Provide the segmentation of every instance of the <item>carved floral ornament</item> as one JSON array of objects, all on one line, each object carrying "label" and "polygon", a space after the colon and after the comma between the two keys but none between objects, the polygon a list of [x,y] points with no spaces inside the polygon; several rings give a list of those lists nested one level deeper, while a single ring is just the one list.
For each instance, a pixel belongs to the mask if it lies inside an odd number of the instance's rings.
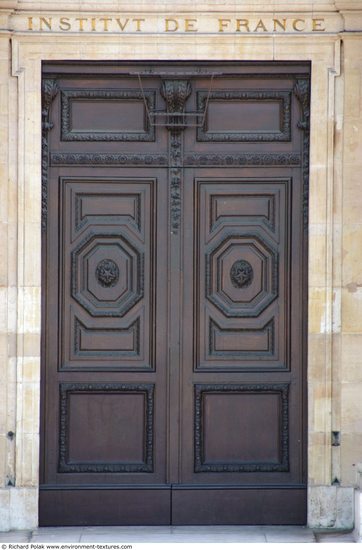
[{"label": "carved floral ornament", "polygon": [[235,288],[245,288],[249,286],[252,282],[254,276],[252,267],[250,263],[245,260],[240,259],[234,262],[231,268],[230,273],[230,277],[232,284]]},{"label": "carved floral ornament", "polygon": [[116,285],[119,279],[119,269],[117,265],[113,260],[109,259],[104,259],[97,264],[96,271],[96,276],[98,281],[101,286],[106,287],[112,287]]}]

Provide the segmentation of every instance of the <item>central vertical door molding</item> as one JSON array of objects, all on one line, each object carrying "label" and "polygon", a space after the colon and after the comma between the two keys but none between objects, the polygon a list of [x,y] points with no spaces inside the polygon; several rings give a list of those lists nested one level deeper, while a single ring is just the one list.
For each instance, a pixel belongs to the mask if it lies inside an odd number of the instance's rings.
[{"label": "central vertical door molding", "polygon": [[180,481],[179,463],[181,434],[180,435],[181,397],[181,381],[180,374],[181,370],[182,312],[182,259],[181,255],[182,245],[181,241],[182,235],[180,229],[182,213],[183,153],[183,146],[184,114],[186,102],[191,93],[191,85],[188,80],[166,79],[162,81],[161,94],[166,104],[166,127],[168,131],[169,169],[169,235],[169,321],[168,325],[169,337],[168,370],[168,397],[169,401],[168,412],[168,482],[172,484]]}]

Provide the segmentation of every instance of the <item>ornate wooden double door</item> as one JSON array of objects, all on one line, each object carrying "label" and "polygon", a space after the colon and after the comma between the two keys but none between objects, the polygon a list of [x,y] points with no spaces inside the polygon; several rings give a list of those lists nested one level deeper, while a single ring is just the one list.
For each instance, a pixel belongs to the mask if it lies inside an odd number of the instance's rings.
[{"label": "ornate wooden double door", "polygon": [[43,254],[43,316],[40,525],[123,524],[303,524],[306,520],[306,243],[308,184],[309,64],[277,64],[53,64],[43,66],[43,141],[42,174]]}]

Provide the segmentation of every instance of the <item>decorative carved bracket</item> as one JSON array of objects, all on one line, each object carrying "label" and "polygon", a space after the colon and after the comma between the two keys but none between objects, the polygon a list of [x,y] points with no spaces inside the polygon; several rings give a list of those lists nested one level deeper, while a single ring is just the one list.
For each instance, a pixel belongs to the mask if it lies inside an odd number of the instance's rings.
[{"label": "decorative carved bracket", "polygon": [[187,80],[164,80],[161,89],[161,95],[164,99],[166,103],[167,113],[169,114],[167,128],[169,131],[169,171],[170,193],[170,220],[172,233],[177,234],[180,223],[181,213],[181,195],[182,173],[183,158],[182,149],[182,131],[185,127],[184,113],[186,102],[191,93],[191,83]]},{"label": "decorative carved bracket", "polygon": [[293,91],[300,104],[301,110],[301,118],[296,125],[303,131],[303,159],[302,163],[303,183],[303,219],[305,231],[308,226],[308,213],[309,191],[309,166],[310,128],[310,83],[309,79],[304,78],[302,79],[297,79]]},{"label": "decorative carved bracket", "polygon": [[161,89],[161,95],[164,99],[166,103],[167,112],[170,116],[168,120],[167,129],[170,130],[179,131],[185,129],[185,120],[183,114],[185,110],[186,102],[191,93],[191,83],[187,80],[164,80]]},{"label": "decorative carved bracket", "polygon": [[50,108],[53,101],[59,90],[58,84],[55,79],[44,79],[42,85],[42,130],[49,130],[53,127],[53,123],[50,122],[49,119]]},{"label": "decorative carved bracket", "polygon": [[298,121],[297,125],[301,130],[309,131],[310,111],[310,105],[309,101],[310,97],[310,83],[308,79],[297,79],[293,91],[299,102],[301,106],[302,118]]},{"label": "decorative carved bracket", "polygon": [[54,79],[45,79],[42,83],[42,208],[42,218],[41,223],[42,231],[45,231],[47,226],[47,208],[48,198],[47,194],[48,178],[49,154],[48,133],[53,128],[53,124],[50,120],[50,108],[53,101],[57,94],[59,89],[57,81]]}]

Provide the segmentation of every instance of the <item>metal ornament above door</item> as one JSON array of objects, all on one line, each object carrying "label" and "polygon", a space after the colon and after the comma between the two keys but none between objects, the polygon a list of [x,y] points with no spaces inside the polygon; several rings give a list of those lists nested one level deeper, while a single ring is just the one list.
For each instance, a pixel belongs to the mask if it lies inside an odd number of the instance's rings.
[{"label": "metal ornament above door", "polygon": [[309,64],[213,63],[195,63],[85,64],[50,63],[43,66],[42,210],[43,218],[43,309],[40,525],[143,524],[304,524],[306,520],[306,328],[309,137]]}]

